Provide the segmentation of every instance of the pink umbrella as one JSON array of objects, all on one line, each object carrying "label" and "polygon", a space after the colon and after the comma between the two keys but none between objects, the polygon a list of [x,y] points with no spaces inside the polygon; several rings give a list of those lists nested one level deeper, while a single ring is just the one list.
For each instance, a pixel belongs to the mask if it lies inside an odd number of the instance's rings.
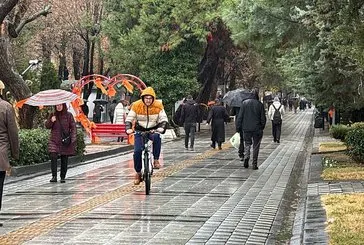
[{"label": "pink umbrella", "polygon": [[18,101],[19,105],[18,107],[22,107],[22,104],[27,104],[33,106],[51,106],[60,104],[67,103],[74,101],[74,100],[79,97],[75,94],[61,89],[52,89],[48,90],[42,91],[22,101]]}]

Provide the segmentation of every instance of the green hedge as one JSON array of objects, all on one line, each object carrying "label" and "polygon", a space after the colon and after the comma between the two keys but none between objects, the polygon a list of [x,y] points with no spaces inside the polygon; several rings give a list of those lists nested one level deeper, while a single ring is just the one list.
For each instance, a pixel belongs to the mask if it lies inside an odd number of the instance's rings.
[{"label": "green hedge", "polygon": [[[19,133],[20,147],[20,153],[19,160],[10,159],[11,165],[14,166],[32,165],[45,162],[49,160],[48,145],[48,141],[50,133],[50,130],[44,129],[21,129]],[[84,152],[85,148],[84,135],[80,128],[77,132],[77,139],[76,154],[82,156]]]},{"label": "green hedge", "polygon": [[349,155],[356,161],[362,163],[364,160],[364,128],[358,127],[359,128],[354,128],[349,131],[345,139],[348,150]]},{"label": "green hedge", "polygon": [[357,122],[352,124],[351,123],[351,128],[364,128],[364,122]]},{"label": "green hedge", "polygon": [[331,136],[336,139],[340,139],[341,141],[345,141],[345,138],[347,134],[352,128],[345,125],[339,124],[337,125],[333,125],[330,129],[329,131]]}]

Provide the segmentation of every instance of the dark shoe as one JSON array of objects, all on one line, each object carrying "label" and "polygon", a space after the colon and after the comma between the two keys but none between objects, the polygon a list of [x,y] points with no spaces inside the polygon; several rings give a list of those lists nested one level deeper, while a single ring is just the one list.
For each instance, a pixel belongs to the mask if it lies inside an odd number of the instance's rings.
[{"label": "dark shoe", "polygon": [[134,185],[139,185],[142,181],[142,175],[139,171],[139,173],[136,173],[134,181]]},{"label": "dark shoe", "polygon": [[275,141],[278,143],[280,143],[280,140]]},{"label": "dark shoe", "polygon": [[212,147],[214,150],[216,147],[216,146],[212,144],[209,146]]},{"label": "dark shoe", "polygon": [[253,170],[258,170],[258,168],[257,164],[253,164]]},{"label": "dark shoe", "polygon": [[65,178],[61,178],[60,183],[65,183]]},{"label": "dark shoe", "polygon": [[248,159],[244,159],[244,168],[248,168],[249,166],[249,157]]},{"label": "dark shoe", "polygon": [[50,181],[51,182],[57,182],[57,177],[53,176]]},{"label": "dark shoe", "polygon": [[154,160],[153,164],[153,168],[156,169],[160,169],[161,167],[160,162],[159,164],[159,160]]},{"label": "dark shoe", "polygon": [[0,223],[0,227],[3,227],[3,223]]}]

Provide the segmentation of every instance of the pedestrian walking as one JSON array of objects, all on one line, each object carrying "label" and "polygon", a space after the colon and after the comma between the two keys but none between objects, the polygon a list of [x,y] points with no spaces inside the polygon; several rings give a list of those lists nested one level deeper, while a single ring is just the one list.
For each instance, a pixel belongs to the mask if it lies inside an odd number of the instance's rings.
[{"label": "pedestrian walking", "polygon": [[101,104],[97,103],[96,103],[94,108],[93,115],[93,121],[96,123],[100,123],[101,121],[101,115],[104,110],[104,108]]},{"label": "pedestrian walking", "polygon": [[[114,111],[113,122],[115,124],[125,124],[125,120],[127,115],[129,111],[127,106],[126,105],[126,101],[122,100],[121,100],[120,101],[116,106]],[[123,142],[123,137],[118,137],[117,142]]]},{"label": "pedestrian walking", "polygon": [[240,142],[238,151],[238,155],[242,162],[244,159],[244,142],[243,133],[241,130],[240,133],[238,129],[237,122],[237,118],[239,113],[240,107],[233,107],[233,115],[235,115],[235,120],[236,132],[239,132],[240,137]]},{"label": "pedestrian walking", "polygon": [[262,139],[263,133],[266,123],[266,118],[265,114],[264,105],[258,100],[259,98],[257,94],[256,94],[255,98],[244,100],[241,107],[239,111],[237,122],[237,129],[240,133],[242,130],[243,134],[245,147],[244,158],[244,167],[247,168],[249,167],[250,151],[252,144],[253,146],[253,159],[252,163],[254,171],[258,169],[258,159],[260,144]]},{"label": "pedestrian walking", "polygon": [[332,125],[335,125],[335,108],[334,106],[330,106],[328,112],[328,119],[329,123],[329,127],[330,129]]},{"label": "pedestrian walking", "polygon": [[272,141],[279,143],[280,143],[280,141],[282,122],[283,116],[285,112],[284,107],[279,101],[279,98],[275,96],[273,104],[269,107],[268,114],[268,118],[271,120],[272,124],[272,135],[274,140]]},{"label": "pedestrian walking", "polygon": [[[10,165],[8,155],[9,152],[14,159],[19,159],[19,142],[18,129],[16,124],[15,115],[13,107],[0,96],[0,157],[0,210],[1,210],[3,190],[3,187],[6,174],[7,171],[10,171]],[[4,226],[0,222],[0,227]]]},{"label": "pedestrian walking", "polygon": [[185,132],[185,149],[188,150],[188,145],[190,140],[190,148],[189,148],[192,152],[194,150],[194,146],[196,127],[199,117],[199,106],[195,101],[191,95],[186,96],[186,101],[182,107],[180,121],[183,124]]},{"label": "pedestrian walking", "polygon": [[115,109],[117,105],[116,100],[113,100],[108,109],[109,119],[110,117],[110,121],[113,125],[114,119],[114,115]]},{"label": "pedestrian walking", "polygon": [[292,111],[293,104],[293,100],[291,97],[288,101],[289,109],[289,111]]},{"label": "pedestrian walking", "polygon": [[211,129],[212,133],[211,136],[211,140],[212,142],[210,146],[215,149],[216,147],[216,142],[218,146],[219,151],[220,150],[222,149],[222,143],[225,142],[225,124],[229,119],[229,115],[225,107],[222,105],[220,100],[216,100],[214,105],[209,112],[207,119],[207,123],[210,124],[211,122]]},{"label": "pedestrian walking", "polygon": [[294,113],[297,113],[297,109],[299,104],[299,98],[298,97],[296,98],[297,97],[293,98],[293,109]]},{"label": "pedestrian walking", "polygon": [[48,150],[50,155],[51,163],[51,167],[52,177],[50,182],[57,182],[57,159],[59,155],[61,160],[60,182],[65,184],[65,179],[67,171],[68,157],[75,154],[76,140],[76,125],[72,114],[69,111],[68,113],[66,104],[59,104],[55,106],[55,112],[50,115],[45,124],[45,127],[51,130],[50,136],[48,144]]}]

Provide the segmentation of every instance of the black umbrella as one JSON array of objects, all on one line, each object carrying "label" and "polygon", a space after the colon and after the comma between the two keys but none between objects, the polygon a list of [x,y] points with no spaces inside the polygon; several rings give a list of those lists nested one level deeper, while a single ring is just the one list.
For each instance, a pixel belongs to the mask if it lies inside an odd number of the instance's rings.
[{"label": "black umbrella", "polygon": [[92,103],[96,103],[95,104],[97,103],[102,104],[107,104],[108,102],[108,100],[102,99],[96,99],[92,101],[94,102]]},{"label": "black umbrella", "polygon": [[247,99],[251,99],[255,98],[255,97],[254,93],[250,92],[249,90],[243,89],[238,89],[227,92],[226,94],[225,94],[222,100],[225,104],[231,107],[239,107],[241,106],[243,101]]}]

